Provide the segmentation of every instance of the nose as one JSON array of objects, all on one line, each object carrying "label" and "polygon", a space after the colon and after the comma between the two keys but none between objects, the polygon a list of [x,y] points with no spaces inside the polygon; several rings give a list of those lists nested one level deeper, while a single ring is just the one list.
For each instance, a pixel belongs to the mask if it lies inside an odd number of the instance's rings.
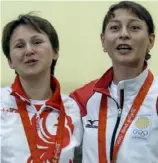
[{"label": "nose", "polygon": [[126,40],[130,39],[130,35],[128,30],[127,27],[122,27],[122,30],[120,30],[120,34],[119,38],[123,40]]},{"label": "nose", "polygon": [[33,47],[28,43],[27,45],[26,43],[26,46],[25,55],[28,56],[35,54],[34,53]]}]

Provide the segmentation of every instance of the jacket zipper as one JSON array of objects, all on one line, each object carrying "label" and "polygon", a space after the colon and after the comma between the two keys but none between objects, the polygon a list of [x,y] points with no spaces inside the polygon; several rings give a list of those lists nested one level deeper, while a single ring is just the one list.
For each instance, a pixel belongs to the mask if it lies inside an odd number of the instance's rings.
[{"label": "jacket zipper", "polygon": [[124,91],[122,90],[120,90],[120,107],[117,102],[118,101],[113,100],[116,102],[118,110],[118,114],[116,123],[114,129],[112,136],[110,150],[110,160],[114,159],[113,158],[113,150],[115,142],[116,134],[120,123],[123,106],[124,100]]}]

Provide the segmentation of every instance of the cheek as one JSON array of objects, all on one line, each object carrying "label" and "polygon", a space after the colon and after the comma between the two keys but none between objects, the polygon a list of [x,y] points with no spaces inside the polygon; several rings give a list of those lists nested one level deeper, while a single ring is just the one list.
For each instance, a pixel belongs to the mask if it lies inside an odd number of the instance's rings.
[{"label": "cheek", "polygon": [[105,38],[104,45],[106,46],[104,46],[109,54],[113,51],[115,47],[115,43],[114,40],[113,40],[109,38],[107,38],[106,40]]},{"label": "cheek", "polygon": [[105,37],[104,43],[107,48],[110,46],[111,47],[115,45],[117,38],[115,37],[118,37],[114,34],[108,33],[110,34],[106,34]]},{"label": "cheek", "polygon": [[54,55],[53,56],[53,51],[51,45],[47,44],[44,44],[43,47],[42,46],[39,50],[38,48],[39,52],[38,50],[37,54],[41,54],[44,58],[46,58],[50,60],[52,60]]},{"label": "cheek", "polygon": [[143,46],[141,45],[148,46],[149,42],[149,39],[148,34],[141,32],[141,33],[133,35],[132,39],[134,44],[138,46],[140,45]]},{"label": "cheek", "polygon": [[21,62],[23,60],[24,56],[22,50],[15,50],[11,51],[11,54],[10,54],[12,62],[14,63]]},{"label": "cheek", "polygon": [[16,56],[17,55],[13,53],[11,54],[10,55],[11,60],[8,62],[10,67],[10,68],[15,69],[16,69],[16,66],[17,68],[20,62],[20,59]]},{"label": "cheek", "polygon": [[13,65],[16,65],[16,62],[18,62],[18,60],[14,54],[12,54],[10,55],[11,61],[9,62]]},{"label": "cheek", "polygon": [[140,51],[144,51],[144,52],[148,49],[149,43],[149,41],[145,38],[140,39],[139,41],[135,41],[135,43],[137,47]]},{"label": "cheek", "polygon": [[[52,63],[53,57],[54,59],[54,55],[52,51],[53,50],[46,50],[48,51],[44,51],[43,54],[44,54],[43,57],[43,61],[46,62],[46,64],[51,65]],[[44,60],[45,60],[46,61],[44,61]]]}]

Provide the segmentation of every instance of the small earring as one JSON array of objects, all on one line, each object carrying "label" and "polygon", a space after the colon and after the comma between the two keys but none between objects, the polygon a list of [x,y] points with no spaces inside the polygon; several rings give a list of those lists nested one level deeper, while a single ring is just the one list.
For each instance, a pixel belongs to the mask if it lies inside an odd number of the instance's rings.
[{"label": "small earring", "polygon": [[106,53],[107,51],[104,47],[103,51]]},{"label": "small earring", "polygon": [[145,59],[146,61],[150,59],[151,58],[150,49],[147,49],[147,54],[146,52]]}]

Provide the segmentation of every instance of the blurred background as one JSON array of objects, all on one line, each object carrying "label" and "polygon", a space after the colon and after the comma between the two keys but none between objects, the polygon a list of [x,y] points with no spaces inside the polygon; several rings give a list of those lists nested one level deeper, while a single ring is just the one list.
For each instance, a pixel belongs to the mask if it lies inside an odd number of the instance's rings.
[{"label": "blurred background", "polygon": [[[106,53],[104,53],[101,45],[100,36],[102,26],[102,22],[105,15],[110,5],[117,1],[39,1],[35,0],[29,1],[6,1],[2,0],[1,3],[1,35],[4,25],[13,19],[16,19],[19,14],[23,14],[27,13],[31,11],[36,11],[38,15],[49,20],[55,28],[59,36],[60,48],[59,55],[60,55],[56,66],[55,75],[60,82],[62,91],[63,93],[67,94],[71,91],[83,85],[87,82],[95,79],[99,77],[111,66],[111,62],[109,58]],[[2,87],[11,85],[14,79],[15,74],[14,71],[9,68],[7,61],[1,50],[1,85]],[[146,7],[150,12],[154,20],[156,28],[156,36],[158,32],[158,21],[157,17],[158,13],[157,7],[158,5],[158,1],[136,1],[138,2]],[[149,61],[149,65],[154,74],[158,75],[158,37],[157,35],[154,48],[151,51],[152,58]]]}]

